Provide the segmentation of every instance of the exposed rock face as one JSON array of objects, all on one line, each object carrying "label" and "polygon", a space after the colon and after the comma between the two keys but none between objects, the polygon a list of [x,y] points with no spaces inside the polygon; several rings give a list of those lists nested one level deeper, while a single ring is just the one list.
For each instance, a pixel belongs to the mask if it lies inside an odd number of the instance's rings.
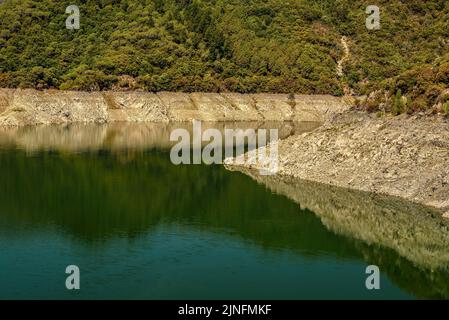
[{"label": "exposed rock face", "polygon": [[345,112],[336,116],[315,131],[290,137],[279,142],[279,175],[293,177],[348,188],[396,196],[440,209],[444,212],[449,211],[449,122],[440,117],[408,117],[378,118],[363,113]]},{"label": "exposed rock face", "polygon": [[264,116],[256,109],[255,105],[254,96],[250,95],[235,93],[223,93],[222,95],[229,103],[232,107],[234,111],[233,112],[233,118],[237,121],[239,121],[246,115],[259,121],[264,119]]},{"label": "exposed rock face", "polygon": [[330,119],[334,114],[338,114],[348,110],[348,106],[351,102],[344,100],[347,98],[342,98],[319,95],[309,96],[311,95],[295,95],[295,104],[293,118],[294,121],[302,121],[299,119],[308,118],[315,118],[325,120]]},{"label": "exposed rock face", "polygon": [[1,114],[11,105],[12,97],[13,99],[14,90],[8,89],[2,89],[4,90],[0,90],[0,114]]},{"label": "exposed rock face", "polygon": [[101,93],[70,92],[52,91],[20,90],[12,91],[8,89],[6,94],[2,94],[2,96],[9,96],[8,103],[5,109],[0,116],[0,125],[11,125],[15,126],[22,125],[52,124],[56,124],[76,122],[92,122],[103,123],[108,121],[107,104]]},{"label": "exposed rock face", "polygon": [[343,109],[347,109],[349,104],[343,99],[329,96],[291,96],[280,94],[250,94],[246,95],[233,93],[194,93],[190,94],[165,92],[156,93],[138,92],[91,92],[57,91],[53,90],[41,91],[30,89],[0,89],[0,126],[10,125],[15,126],[43,124],[55,124],[81,122],[114,122],[118,121],[145,122],[189,121],[196,120],[215,122],[220,121],[283,121],[287,120],[319,122],[327,119],[330,115]]},{"label": "exposed rock face", "polygon": [[169,122],[168,111],[165,105],[161,103],[160,97],[156,94],[139,92],[114,92],[116,93],[106,92],[102,94],[108,105],[108,122],[122,121],[135,122]]},{"label": "exposed rock face", "polygon": [[294,98],[289,99],[287,95],[263,94],[253,95],[253,99],[255,104],[256,109],[265,119],[275,121],[278,119],[293,120],[296,102]]}]

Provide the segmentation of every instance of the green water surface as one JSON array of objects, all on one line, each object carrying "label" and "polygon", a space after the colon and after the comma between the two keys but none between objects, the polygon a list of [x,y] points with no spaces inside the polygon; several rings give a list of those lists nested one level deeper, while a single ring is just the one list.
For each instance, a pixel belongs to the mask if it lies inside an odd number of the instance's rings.
[{"label": "green water surface", "polygon": [[[243,174],[229,171],[218,165],[175,166],[170,161],[169,150],[161,148],[115,150],[105,147],[76,151],[40,150],[28,151],[23,147],[4,146],[0,152],[0,299],[299,299],[322,298],[326,299],[433,298],[447,298],[447,274],[437,274],[442,284],[438,291],[427,280],[432,271],[416,267],[393,250],[335,233],[327,229],[316,215],[283,196],[275,194]],[[65,267],[76,264],[81,269],[81,291],[68,291],[65,286]],[[379,265],[381,270],[381,290],[368,291],[365,286],[365,268],[371,264]]]}]

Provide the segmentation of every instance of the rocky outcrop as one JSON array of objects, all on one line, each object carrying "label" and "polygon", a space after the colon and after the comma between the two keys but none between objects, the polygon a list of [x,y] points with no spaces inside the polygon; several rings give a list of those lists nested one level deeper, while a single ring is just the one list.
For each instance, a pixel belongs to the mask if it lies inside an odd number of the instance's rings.
[{"label": "rocky outcrop", "polygon": [[0,90],[0,114],[1,114],[11,105],[13,94],[14,94],[14,90],[6,89],[2,89],[4,90]]},{"label": "rocky outcrop", "polygon": [[[378,118],[364,113],[345,112],[335,116],[321,127],[311,132],[293,136],[279,142],[279,175],[298,178],[346,188],[396,196],[440,209],[446,217],[449,213],[449,122],[443,118],[411,116]],[[247,167],[258,167],[243,163]]]},{"label": "rocky outcrop", "polygon": [[327,96],[314,96],[274,94],[202,93],[182,93],[162,92],[158,93],[136,92],[89,92],[59,91],[55,90],[39,91],[31,89],[0,89],[0,126],[16,126],[46,124],[55,124],[85,122],[165,122],[174,121],[179,122],[197,120],[214,122],[227,121],[284,121],[288,120],[317,122],[326,120],[332,114],[348,108],[348,103],[342,98]]},{"label": "rocky outcrop", "polygon": [[161,99],[157,94],[138,92],[131,92],[127,93],[123,92],[106,92],[102,94],[108,106],[108,122],[126,121],[127,122],[168,122],[169,120],[168,110],[166,106],[161,103]]},{"label": "rocky outcrop", "polygon": [[108,120],[108,106],[104,98],[101,93],[70,92],[54,91],[18,90],[2,90],[2,96],[9,96],[8,102],[5,109],[0,115],[0,125],[10,125],[14,126],[25,125],[50,124],[55,124],[77,122],[92,122],[103,123]]},{"label": "rocky outcrop", "polygon": [[293,115],[293,121],[303,121],[300,119],[318,119],[321,121],[326,121],[332,118],[334,115],[342,113],[348,110],[353,103],[348,97],[343,98],[321,95],[296,95],[294,102],[295,103]]}]

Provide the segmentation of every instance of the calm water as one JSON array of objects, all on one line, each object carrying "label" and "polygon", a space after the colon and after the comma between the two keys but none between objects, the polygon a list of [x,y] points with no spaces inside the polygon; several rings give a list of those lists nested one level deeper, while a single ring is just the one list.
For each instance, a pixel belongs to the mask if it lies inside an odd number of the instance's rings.
[{"label": "calm water", "polygon": [[[3,140],[0,155],[0,298],[79,299],[119,298],[124,299],[261,299],[354,298],[367,299],[390,298],[421,298],[448,297],[447,273],[436,273],[438,290],[427,280],[432,271],[416,266],[392,250],[330,231],[313,212],[306,210],[284,196],[276,194],[241,173],[227,171],[222,166],[177,166],[170,164],[169,148],[151,143],[131,146],[130,140],[149,139],[129,134],[132,129],[106,130],[108,134],[100,134],[101,128],[84,127],[75,130],[61,129],[26,129],[0,135]],[[370,264],[381,265],[381,291],[368,291],[365,287],[365,267]],[[81,268],[81,291],[68,291],[65,287],[65,267],[74,264]],[[116,145],[124,135],[130,145]]]}]

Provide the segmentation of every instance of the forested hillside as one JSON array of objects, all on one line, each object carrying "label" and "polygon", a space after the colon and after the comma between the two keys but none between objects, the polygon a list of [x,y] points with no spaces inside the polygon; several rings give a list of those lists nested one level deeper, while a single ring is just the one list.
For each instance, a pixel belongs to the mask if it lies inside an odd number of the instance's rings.
[{"label": "forested hillside", "polygon": [[[70,0],[4,0],[0,7],[0,87],[25,87],[85,90],[130,89],[185,91],[221,91],[343,94],[344,88],[351,89],[354,94],[366,94],[378,89],[388,90],[393,112],[415,111],[449,99],[444,93],[449,81],[449,0],[376,0],[381,12],[381,30],[368,30],[365,25],[365,8],[374,1],[340,0]],[[73,4],[80,7],[80,30],[69,30],[65,28],[66,7]],[[344,75],[341,79],[336,75],[337,63],[343,54],[340,38],[347,36],[351,56],[343,66]],[[363,103],[365,108],[376,109],[383,97]]]}]

